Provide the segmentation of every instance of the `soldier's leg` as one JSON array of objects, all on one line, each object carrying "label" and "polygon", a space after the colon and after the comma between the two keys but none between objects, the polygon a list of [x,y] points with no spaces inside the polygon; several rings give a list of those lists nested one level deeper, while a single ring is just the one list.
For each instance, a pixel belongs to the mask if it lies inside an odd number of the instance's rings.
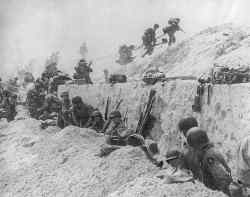
[{"label": "soldier's leg", "polygon": [[174,34],[173,36],[173,43],[177,42],[176,41],[176,38]]},{"label": "soldier's leg", "polygon": [[175,38],[173,34],[169,34],[169,46],[170,46],[175,42]]}]

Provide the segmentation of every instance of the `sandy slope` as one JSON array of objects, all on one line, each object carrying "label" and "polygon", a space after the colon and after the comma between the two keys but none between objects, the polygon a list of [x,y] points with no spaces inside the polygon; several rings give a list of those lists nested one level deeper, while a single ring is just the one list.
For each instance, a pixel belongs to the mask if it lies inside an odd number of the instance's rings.
[{"label": "sandy slope", "polygon": [[[224,196],[219,192],[213,192],[206,189],[203,185],[190,183],[180,184],[172,184],[169,187],[166,181],[155,177],[159,170],[146,159],[144,154],[139,148],[125,147],[112,153],[111,155],[105,158],[100,158],[94,155],[99,152],[99,147],[104,143],[104,138],[100,135],[91,130],[78,128],[71,126],[61,131],[59,129],[51,127],[46,130],[40,130],[38,121],[28,118],[23,115],[23,119],[17,120],[11,123],[1,123],[0,138],[1,142],[0,153],[0,186],[1,196],[6,197],[37,197],[41,196],[52,197],[58,196],[87,197],[95,197],[108,196],[112,197],[129,196],[182,196],[188,192],[191,197],[194,193],[198,196]],[[19,108],[19,113],[26,114],[22,108]]]}]

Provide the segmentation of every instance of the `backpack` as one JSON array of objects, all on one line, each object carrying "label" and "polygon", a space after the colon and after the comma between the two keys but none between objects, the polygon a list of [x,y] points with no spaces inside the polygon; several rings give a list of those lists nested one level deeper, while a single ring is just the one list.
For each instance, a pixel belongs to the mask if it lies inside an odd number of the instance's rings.
[{"label": "backpack", "polygon": [[127,78],[126,75],[120,74],[111,74],[109,78],[109,83],[126,83],[127,82]]}]

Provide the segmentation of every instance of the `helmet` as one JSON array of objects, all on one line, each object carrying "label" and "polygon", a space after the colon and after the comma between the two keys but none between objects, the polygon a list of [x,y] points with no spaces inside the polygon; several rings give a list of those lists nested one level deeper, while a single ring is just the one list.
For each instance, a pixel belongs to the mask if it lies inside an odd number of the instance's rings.
[{"label": "helmet", "polygon": [[203,148],[201,147],[209,143],[209,139],[207,135],[206,131],[205,131],[198,127],[194,127],[190,129],[187,133],[187,141],[190,146],[196,149],[198,149]]},{"label": "helmet", "polygon": [[62,92],[60,96],[62,97],[67,96],[69,96],[69,92],[65,91],[63,92]]},{"label": "helmet", "polygon": [[114,111],[110,113],[109,118],[112,119],[117,117],[121,118],[121,113],[118,111]]},{"label": "helmet", "polygon": [[153,28],[154,26],[154,30],[155,29],[159,28],[159,25],[158,24],[154,24]]},{"label": "helmet", "polygon": [[86,60],[85,59],[81,59],[79,62],[79,65],[83,65],[87,64]]},{"label": "helmet", "polygon": [[182,131],[185,136],[186,136],[188,130],[194,127],[197,127],[198,126],[198,122],[197,122],[196,118],[192,117],[186,117],[188,118],[184,118],[179,121],[178,126],[179,130]]},{"label": "helmet", "polygon": [[102,115],[100,111],[96,110],[97,111],[92,111],[94,112],[90,115],[93,117],[102,117]]},{"label": "helmet", "polygon": [[73,98],[72,101],[73,104],[83,103],[82,98],[79,96],[77,96]]}]

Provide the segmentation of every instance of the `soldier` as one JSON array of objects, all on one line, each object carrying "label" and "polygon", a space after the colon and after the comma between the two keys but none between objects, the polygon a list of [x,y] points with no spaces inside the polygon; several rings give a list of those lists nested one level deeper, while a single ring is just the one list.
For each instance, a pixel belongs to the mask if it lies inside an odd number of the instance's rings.
[{"label": "soldier", "polygon": [[71,103],[69,96],[69,93],[67,92],[62,92],[61,97],[61,108],[59,112],[57,123],[57,125],[61,128],[63,128],[71,124],[72,124],[72,118],[71,111],[70,111],[72,106]]},{"label": "soldier", "polygon": [[174,43],[176,42],[175,34],[177,31],[181,31],[185,32],[180,28],[179,24],[180,20],[179,18],[173,18],[168,21],[169,26],[166,27],[162,29],[162,30],[164,34],[168,34],[169,39],[168,44],[170,46]]},{"label": "soldier", "polygon": [[160,27],[158,26],[160,25],[156,24],[152,27],[154,28],[148,28],[145,32],[142,38],[143,43],[145,50],[146,48],[146,52],[143,56],[147,54],[151,55],[153,52],[154,47],[156,43],[156,30]]},{"label": "soldier", "polygon": [[86,127],[89,128],[90,128],[97,131],[97,132],[101,132],[103,128],[104,124],[104,120],[102,115],[100,111],[96,110],[94,111],[92,112],[94,113],[92,113],[90,118],[86,124]]},{"label": "soldier", "polygon": [[243,139],[239,144],[236,152],[237,170],[237,181],[236,181],[230,185],[230,192],[232,197],[248,197],[250,194],[250,136],[248,136],[244,138]]},{"label": "soldier", "polygon": [[[114,111],[110,113],[108,123],[109,124],[106,130],[105,131],[105,133],[107,136],[106,140],[107,144],[114,145],[118,145],[123,146],[127,144],[127,142],[126,140],[129,135],[132,134],[132,130],[127,129],[122,119],[121,113],[118,111]],[[106,126],[107,125],[104,125],[104,129]]]},{"label": "soldier", "polygon": [[45,93],[43,88],[39,82],[37,80],[35,83],[35,87],[29,91],[28,90],[27,96],[26,103],[28,106],[28,107],[31,117],[38,119],[40,114],[39,115],[38,109],[41,108],[44,102],[45,98]]},{"label": "soldier", "polygon": [[92,106],[86,104],[83,102],[81,97],[77,96],[72,99],[72,107],[71,111],[72,115],[73,125],[81,127],[85,127],[85,126],[89,119],[91,114],[93,111],[93,107],[90,107]]},{"label": "soldier", "polygon": [[229,195],[229,186],[232,181],[231,172],[231,171],[225,160],[223,156],[214,146],[209,140],[209,139],[206,132],[198,127],[192,127],[187,133],[187,141],[190,146],[193,147],[198,158],[202,172],[202,181],[208,188],[221,191]]},{"label": "soldier", "polygon": [[10,121],[14,120],[15,115],[17,114],[15,114],[16,110],[15,112],[15,107],[16,107],[14,102],[12,102],[12,96],[10,91],[6,90],[4,90],[3,93],[3,100],[1,104],[1,116],[0,118],[6,118],[9,123]]},{"label": "soldier", "polygon": [[76,73],[74,73],[73,78],[77,80],[79,79],[83,79],[84,80],[86,84],[93,84],[93,82],[91,80],[90,76],[90,72],[93,72],[92,68],[90,67],[92,63],[93,62],[87,63],[85,59],[81,59],[79,62],[77,67],[75,67],[75,69]]},{"label": "soldier", "polygon": [[198,159],[194,149],[192,148],[194,147],[189,146],[186,141],[187,133],[188,131],[194,127],[197,127],[198,125],[198,124],[197,120],[193,117],[186,117],[188,118],[184,118],[179,121],[178,126],[179,131],[182,133],[185,138],[185,142],[183,144],[183,148],[182,152],[184,161],[184,168],[186,168],[189,170],[191,170],[195,179],[202,180],[202,174]]},{"label": "soldier", "polygon": [[15,93],[13,96],[12,94],[9,98],[9,102],[7,106],[6,105],[7,109],[7,121],[9,122],[13,120],[14,120],[15,117],[17,113],[16,110],[17,100],[17,96]]},{"label": "soldier", "polygon": [[55,119],[57,116],[61,108],[61,103],[59,99],[57,97],[55,92],[54,91],[53,93],[51,89],[50,92],[47,96],[46,94],[45,100],[41,108],[38,109],[38,113],[42,115],[39,116],[39,119],[44,120],[51,119]]},{"label": "soldier", "polygon": [[135,46],[133,45],[128,46],[126,45],[122,45],[121,47],[120,45],[119,52],[119,59],[115,61],[121,65],[125,65],[133,61],[134,57],[133,56],[133,51],[135,48]]}]

